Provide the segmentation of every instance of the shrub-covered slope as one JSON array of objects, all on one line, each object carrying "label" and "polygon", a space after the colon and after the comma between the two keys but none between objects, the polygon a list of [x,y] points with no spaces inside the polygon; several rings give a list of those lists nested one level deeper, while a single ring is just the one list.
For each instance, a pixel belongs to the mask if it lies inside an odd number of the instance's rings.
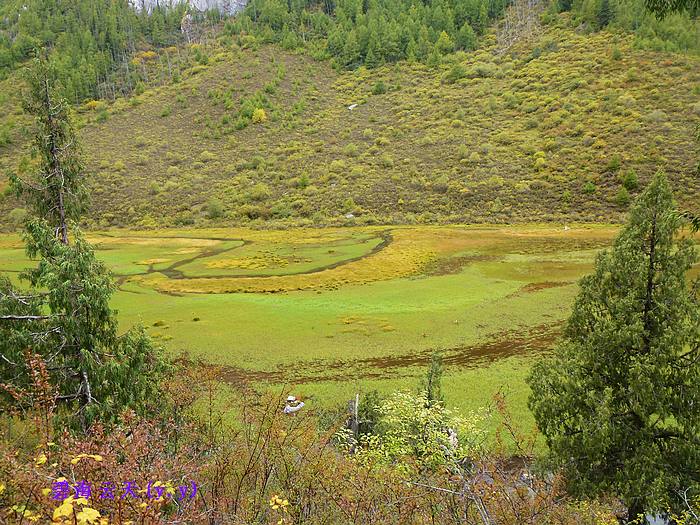
[{"label": "shrub-covered slope", "polygon": [[[176,84],[159,87],[101,109],[95,102],[82,107],[78,118],[85,122],[81,133],[93,177],[91,226],[110,226],[243,223],[262,220],[324,224],[333,223],[467,221],[617,221],[636,192],[659,167],[666,170],[682,203],[691,207],[700,195],[694,128],[700,120],[700,58],[633,49],[631,36],[605,32],[581,35],[561,26],[548,26],[536,41],[499,56],[489,37],[479,51],[450,55],[439,68],[405,62],[375,69],[338,73],[326,63],[269,46],[246,50],[236,46],[210,49]],[[2,149],[4,167],[17,165],[18,144]],[[5,219],[18,204],[8,195],[0,203]]]}]

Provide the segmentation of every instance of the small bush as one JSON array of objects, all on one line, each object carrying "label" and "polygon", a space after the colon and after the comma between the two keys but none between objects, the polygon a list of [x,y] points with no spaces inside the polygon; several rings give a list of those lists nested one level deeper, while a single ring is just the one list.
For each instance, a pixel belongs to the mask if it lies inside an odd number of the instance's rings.
[{"label": "small bush", "polygon": [[540,171],[544,169],[545,168],[547,164],[546,159],[542,156],[537,156],[537,154],[536,154],[534,159],[533,166],[536,170]]},{"label": "small bush", "polygon": [[639,183],[637,175],[634,170],[630,170],[619,178],[624,188],[629,191],[634,191],[639,187]]},{"label": "small bush", "polygon": [[9,127],[4,126],[0,128],[0,147],[8,145],[12,143],[12,137],[8,128]]},{"label": "small bush", "polygon": [[165,183],[162,187],[162,192],[167,193],[173,192],[174,191],[180,189],[181,185],[177,182],[172,180],[169,180],[165,182]]},{"label": "small bush", "polygon": [[455,63],[452,67],[443,77],[445,83],[452,84],[463,78],[467,77],[467,71],[465,67],[460,63]]},{"label": "small bush", "polygon": [[255,201],[261,201],[266,199],[270,197],[270,189],[266,184],[262,183],[256,183],[251,189],[248,194],[249,199]]},{"label": "small bush", "polygon": [[353,199],[351,198],[347,198],[343,203],[343,211],[347,213],[352,212],[356,210],[357,206]]},{"label": "small bush", "polygon": [[390,168],[394,166],[394,161],[392,157],[386,154],[380,158],[380,165],[385,168]]},{"label": "small bush", "polygon": [[618,192],[615,197],[615,203],[620,207],[626,207],[631,203],[631,198],[627,189],[623,187]]},{"label": "small bush", "polygon": [[621,166],[621,159],[619,155],[613,155],[608,162],[606,166],[606,171],[611,172],[618,172]]},{"label": "small bush", "polygon": [[223,204],[218,198],[212,198],[207,201],[206,206],[206,214],[207,218],[212,219],[220,218],[223,214]]},{"label": "small bush", "polygon": [[237,130],[241,130],[246,128],[250,123],[250,120],[247,118],[242,116],[238,118],[234,124],[234,128]]},{"label": "small bush", "polygon": [[91,100],[86,102],[83,106],[83,110],[86,111],[98,111],[102,110],[106,108],[106,104],[102,101]]},{"label": "small bush", "polygon": [[359,154],[359,150],[358,146],[353,143],[350,143],[345,146],[343,150],[344,154],[350,157],[355,157]]},{"label": "small bush", "polygon": [[499,76],[500,72],[499,68],[495,64],[491,63],[481,63],[474,66],[467,75],[473,78],[489,78]]},{"label": "small bush", "polygon": [[651,123],[658,123],[665,122],[668,117],[666,113],[659,109],[653,111],[646,115],[645,120]]},{"label": "small bush", "polygon": [[586,194],[590,195],[595,193],[596,191],[596,187],[594,183],[590,181],[589,181],[585,183],[585,184],[582,191]]},{"label": "small bush", "polygon": [[385,84],[382,80],[378,80],[374,85],[372,89],[372,94],[375,95],[381,95],[386,93],[387,89]]},{"label": "small bush", "polygon": [[186,211],[180,213],[176,215],[173,221],[175,225],[183,226],[187,226],[195,224],[195,220],[191,211]]},{"label": "small bush", "polygon": [[470,152],[468,147],[464,144],[459,146],[458,151],[458,157],[460,160],[468,158]]},{"label": "small bush", "polygon": [[18,227],[22,225],[27,216],[27,210],[23,208],[15,208],[9,212],[8,219],[9,217],[10,222],[13,226]]},{"label": "small bush", "polygon": [[329,167],[329,171],[333,173],[340,173],[346,170],[347,166],[345,161],[340,159],[336,159],[331,162]]},{"label": "small bush", "polygon": [[268,118],[264,108],[256,108],[253,113],[252,116],[252,122],[256,124],[266,122]]},{"label": "small bush", "polygon": [[213,153],[208,151],[209,150],[204,150],[199,156],[199,160],[204,163],[212,162],[212,161],[216,160],[217,156]]}]

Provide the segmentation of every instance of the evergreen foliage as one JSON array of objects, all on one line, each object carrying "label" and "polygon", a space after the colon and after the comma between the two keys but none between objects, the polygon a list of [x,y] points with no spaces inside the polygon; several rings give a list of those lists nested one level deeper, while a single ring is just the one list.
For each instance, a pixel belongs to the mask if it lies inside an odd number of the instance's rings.
[{"label": "evergreen foliage", "polygon": [[[693,0],[687,4],[687,10],[669,10],[665,12],[666,16],[661,17],[645,8],[645,0],[575,0],[559,2],[559,10],[564,11],[572,10],[575,24],[582,23],[597,29],[613,26],[634,33],[636,37],[636,44],[640,47],[657,51],[700,53],[700,21],[698,17],[700,10],[697,5],[692,5]],[[648,4],[654,4],[652,0]]]},{"label": "evergreen foliage", "polygon": [[443,405],[445,400],[442,392],[441,381],[444,370],[442,357],[439,352],[434,352],[431,356],[430,364],[425,377],[421,382],[419,388],[419,392],[425,396],[427,404],[432,405],[438,403]]},{"label": "evergreen foliage", "polygon": [[148,11],[136,12],[127,0],[10,0],[0,4],[0,78],[4,77],[11,71],[34,54],[35,50],[41,48],[51,49],[50,60],[67,99],[73,103],[92,98],[100,98],[99,84],[106,82],[116,67],[123,64],[127,65],[133,54],[145,45],[162,46],[175,43],[179,37],[181,20],[186,8],[184,3],[166,7],[158,4]]},{"label": "evergreen foliage", "polygon": [[642,513],[667,509],[683,512],[680,494],[687,489],[695,490],[700,487],[700,315],[699,283],[688,284],[688,272],[698,257],[691,239],[681,237],[682,222],[676,213],[672,195],[665,177],[658,174],[632,209],[628,222],[611,249],[598,255],[594,274],[584,278],[562,341],[553,359],[540,361],[533,369],[529,380],[532,390],[529,405],[549,446],[552,461],[563,468],[574,492],[587,495],[613,493],[619,495],[628,507],[631,519]]},{"label": "evergreen foliage", "polygon": [[610,3],[610,0],[601,0],[600,5],[597,12],[597,24],[599,29],[607,27],[613,19],[614,15],[613,9]]},{"label": "evergreen foliage", "polygon": [[131,409],[145,415],[148,406],[160,403],[157,386],[166,366],[142,330],[133,330],[120,337],[117,333],[117,321],[109,301],[115,289],[114,282],[104,264],[97,260],[89,243],[84,240],[77,225],[87,197],[80,153],[69,117],[67,103],[58,96],[53,86],[54,71],[45,58],[37,59],[26,79],[30,89],[24,109],[36,118],[35,173],[29,181],[13,177],[12,184],[19,194],[25,197],[30,210],[25,231],[26,250],[29,257],[38,260],[37,267],[24,272],[31,288],[27,291],[13,288],[7,279],[0,280],[0,355],[7,366],[0,367],[0,383],[5,384],[2,405],[13,405],[19,400],[15,394],[30,384],[32,371],[25,367],[27,353],[39,354],[51,372],[51,382],[58,391],[58,400],[69,407],[64,413],[70,424],[80,422],[84,428],[96,419],[114,421],[122,410]]},{"label": "evergreen foliage", "polygon": [[697,13],[700,9],[700,0],[646,0],[646,8],[660,18],[664,17],[671,13],[681,12],[686,10],[688,11]]},{"label": "evergreen foliage", "polygon": [[243,15],[226,24],[226,30],[231,35],[253,32],[266,42],[288,42],[292,34],[294,41],[306,42],[311,48],[322,49],[322,55],[333,57],[341,67],[351,69],[363,64],[371,68],[389,62],[407,59],[429,62],[431,56],[449,53],[457,49],[471,50],[475,48],[477,35],[483,34],[490,21],[497,19],[507,5],[506,0],[438,0],[429,3],[401,0],[374,0],[366,3],[356,0],[341,0],[334,4],[317,4],[313,2],[283,3],[276,0],[253,0],[248,5]]}]

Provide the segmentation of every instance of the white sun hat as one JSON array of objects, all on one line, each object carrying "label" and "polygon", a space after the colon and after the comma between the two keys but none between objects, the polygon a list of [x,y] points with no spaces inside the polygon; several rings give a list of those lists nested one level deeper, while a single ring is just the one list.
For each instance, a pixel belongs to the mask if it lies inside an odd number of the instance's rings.
[{"label": "white sun hat", "polygon": [[287,402],[291,402],[296,401],[296,397],[292,395],[289,395],[287,398]]}]

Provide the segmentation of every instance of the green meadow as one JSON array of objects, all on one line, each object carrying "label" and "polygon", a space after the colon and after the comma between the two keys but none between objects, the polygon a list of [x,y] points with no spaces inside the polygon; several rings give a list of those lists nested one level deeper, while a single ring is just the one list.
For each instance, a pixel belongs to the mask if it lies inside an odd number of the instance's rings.
[{"label": "green meadow", "polygon": [[[119,288],[113,299],[123,329],[139,323],[173,355],[186,354],[187,359],[215,366],[222,381],[237,386],[285,388],[323,407],[339,406],[357,392],[415,387],[434,351],[441,351],[446,366],[445,387],[448,404],[467,410],[487,406],[495,392],[504,392],[525,427],[533,423],[526,406],[527,389],[525,378],[533,358],[552,349],[577,291],[577,280],[591,269],[596,251],[610,244],[617,228],[605,226],[533,226],[510,227],[458,226],[414,227],[375,227],[314,230],[260,231],[245,229],[133,231],[115,231],[88,234],[99,256],[114,272]],[[18,280],[18,271],[28,265],[19,236],[7,236],[0,243],[0,269]]]}]

